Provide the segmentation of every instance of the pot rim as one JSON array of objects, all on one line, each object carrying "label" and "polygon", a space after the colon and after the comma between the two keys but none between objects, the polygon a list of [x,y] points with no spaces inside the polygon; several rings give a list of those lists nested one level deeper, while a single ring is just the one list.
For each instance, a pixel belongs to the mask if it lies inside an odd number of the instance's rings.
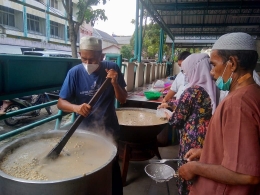
[{"label": "pot rim", "polygon": [[[143,111],[152,113],[156,114],[156,110],[153,109],[143,108],[127,107],[123,108],[117,108],[116,111],[132,110],[134,111],[138,110],[139,111]],[[168,123],[168,120],[164,120],[166,121],[161,121],[163,122],[159,124],[147,125],[133,125],[135,126],[131,125],[121,124],[119,123],[120,126],[133,127],[137,128],[138,127],[142,127],[155,126],[164,125]]]},{"label": "pot rim", "polygon": [[[100,170],[106,166],[115,158],[117,151],[117,147],[111,142],[106,139],[102,136],[98,134],[92,132],[80,130],[78,130],[73,134],[89,134],[103,140],[105,142],[110,145],[111,145],[112,154],[108,161],[106,163],[90,172],[82,174],[82,175],[69,178],[65,179],[57,180],[41,181],[43,180],[28,180],[11,176],[7,174],[0,169],[0,177],[22,183],[44,184],[52,184],[57,183],[68,182],[74,180],[75,180],[89,176],[89,175]],[[13,145],[21,143],[28,143],[31,137],[32,138],[36,137],[37,138],[48,138],[49,135],[58,135],[62,134],[63,135],[68,131],[64,130],[52,130],[47,132],[41,133],[34,133],[30,135],[25,136],[19,139],[12,141],[9,143],[5,145],[0,148],[0,163],[1,161],[3,156],[11,149]],[[20,146],[16,147],[17,148]]]}]

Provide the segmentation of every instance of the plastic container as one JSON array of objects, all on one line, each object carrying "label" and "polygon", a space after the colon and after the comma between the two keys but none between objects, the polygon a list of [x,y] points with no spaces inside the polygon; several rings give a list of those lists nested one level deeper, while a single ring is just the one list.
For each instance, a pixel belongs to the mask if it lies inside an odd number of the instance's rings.
[{"label": "plastic container", "polygon": [[157,100],[159,97],[160,99],[161,93],[157,91],[145,91],[144,93],[145,97],[149,100]]},{"label": "plastic container", "polygon": [[166,116],[165,111],[170,117],[173,113],[169,110],[164,108],[160,108],[156,110],[156,116],[160,118],[166,118]]}]

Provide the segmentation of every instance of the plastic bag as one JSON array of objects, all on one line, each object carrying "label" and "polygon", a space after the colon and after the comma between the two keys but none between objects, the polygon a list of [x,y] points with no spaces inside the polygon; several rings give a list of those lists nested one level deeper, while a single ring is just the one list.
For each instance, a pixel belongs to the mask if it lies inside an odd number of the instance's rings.
[{"label": "plastic bag", "polygon": [[154,83],[154,87],[157,87],[164,88],[164,81],[160,80],[157,80],[155,84]]},{"label": "plastic bag", "polygon": [[164,108],[160,108],[156,110],[156,116],[160,118],[166,118],[166,116],[165,112],[169,115],[170,115],[171,117],[172,113],[170,110]]}]

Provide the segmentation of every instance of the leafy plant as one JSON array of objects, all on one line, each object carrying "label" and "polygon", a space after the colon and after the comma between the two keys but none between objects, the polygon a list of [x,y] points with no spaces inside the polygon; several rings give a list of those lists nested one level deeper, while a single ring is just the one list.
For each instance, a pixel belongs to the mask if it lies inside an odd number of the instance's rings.
[{"label": "leafy plant", "polygon": [[91,6],[97,5],[101,2],[106,5],[107,0],[79,0],[77,4],[78,12],[76,13],[77,17],[77,21],[76,22],[73,18],[73,1],[71,0],[61,0],[61,1],[66,12],[66,16],[68,21],[69,27],[69,36],[71,44],[72,56],[76,58],[77,58],[77,46],[76,48],[77,38],[78,34],[80,25],[82,25],[85,20],[87,24],[88,23],[89,23],[93,26],[97,20],[107,20],[107,18],[105,14],[105,10],[102,9],[92,10]]},{"label": "leafy plant", "polygon": [[122,58],[127,58],[129,60],[133,55],[133,51],[132,53],[133,50],[131,46],[132,45],[123,45],[121,48],[120,53],[122,54]]}]

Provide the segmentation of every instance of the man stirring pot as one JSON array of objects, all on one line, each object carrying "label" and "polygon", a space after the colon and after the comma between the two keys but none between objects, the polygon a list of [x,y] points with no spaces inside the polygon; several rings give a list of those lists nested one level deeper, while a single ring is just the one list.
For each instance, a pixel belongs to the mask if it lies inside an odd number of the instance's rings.
[{"label": "man stirring pot", "polygon": [[[80,41],[80,54],[82,63],[70,69],[66,77],[60,92],[57,107],[65,112],[74,112],[85,117],[79,128],[84,130],[85,129],[92,131],[99,131],[104,129],[106,133],[112,134],[116,140],[118,137],[119,125],[115,109],[115,97],[121,104],[126,102],[127,93],[125,89],[126,84],[123,78],[123,76],[117,64],[109,61],[102,61],[104,54],[102,54],[102,41],[94,37],[82,37]],[[118,195],[123,194],[123,190],[120,169],[117,158],[113,163],[112,178],[112,195]],[[111,84],[100,97],[92,108],[88,103],[106,79],[107,78],[111,78]]]}]

